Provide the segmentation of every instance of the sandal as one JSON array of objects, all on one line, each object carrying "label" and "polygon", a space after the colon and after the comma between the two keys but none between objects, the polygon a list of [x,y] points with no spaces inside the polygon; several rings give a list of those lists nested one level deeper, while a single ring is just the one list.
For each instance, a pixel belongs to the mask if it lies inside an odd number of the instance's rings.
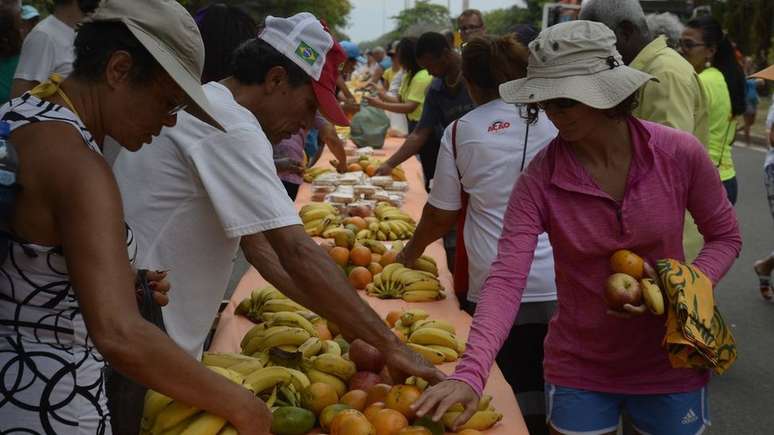
[{"label": "sandal", "polygon": [[759,263],[754,264],[754,270],[759,280],[759,290],[762,298],[767,301],[772,301],[774,298],[774,290],[771,285],[771,278],[770,274],[765,274],[758,270]]}]

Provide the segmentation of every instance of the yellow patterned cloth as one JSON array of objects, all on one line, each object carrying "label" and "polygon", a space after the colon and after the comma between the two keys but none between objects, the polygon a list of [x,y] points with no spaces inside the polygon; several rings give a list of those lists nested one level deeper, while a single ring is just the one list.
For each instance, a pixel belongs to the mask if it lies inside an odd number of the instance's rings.
[{"label": "yellow patterned cloth", "polygon": [[672,367],[679,368],[712,369],[717,374],[723,374],[736,360],[737,351],[734,339],[723,318],[715,305],[712,282],[709,278],[696,268],[672,259],[658,260],[657,266],[661,287],[665,292],[670,305],[667,311],[666,333],[662,344],[668,352]]}]

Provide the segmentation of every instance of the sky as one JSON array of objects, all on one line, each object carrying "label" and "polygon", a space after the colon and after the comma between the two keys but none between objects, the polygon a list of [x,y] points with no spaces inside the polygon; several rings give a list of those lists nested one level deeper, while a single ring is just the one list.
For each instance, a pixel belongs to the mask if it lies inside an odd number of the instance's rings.
[{"label": "sky", "polygon": [[[407,0],[349,0],[353,7],[349,17],[350,24],[345,31],[355,43],[374,39],[387,32],[392,31],[396,23],[388,17],[397,15],[404,7]],[[484,12],[489,10],[508,7],[518,4],[523,5],[520,0],[468,0],[469,7],[480,10]],[[432,0],[431,2],[449,7],[452,17],[457,16],[462,10],[462,0]],[[415,0],[408,0],[409,5],[413,6]]]}]

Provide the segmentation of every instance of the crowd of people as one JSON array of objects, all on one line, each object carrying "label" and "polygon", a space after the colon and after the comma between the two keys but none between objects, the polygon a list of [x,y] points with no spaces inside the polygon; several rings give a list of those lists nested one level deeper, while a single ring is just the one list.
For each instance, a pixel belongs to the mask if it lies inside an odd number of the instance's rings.
[{"label": "crowd of people", "polygon": [[[708,404],[710,369],[673,367],[663,346],[666,322],[640,305],[613,312],[600,301],[612,251],[634,250],[650,265],[667,258],[685,262],[716,286],[740,254],[742,240],[734,209],[739,191],[731,149],[738,130],[753,124],[759,84],[774,79],[774,66],[755,74],[712,16],[700,16],[683,23],[671,14],[646,16],[637,0],[584,0],[578,18],[540,30],[528,24],[515,25],[507,35],[489,35],[481,12],[467,9],[455,20],[462,46],[443,33],[429,32],[365,51],[352,41],[337,41],[323,22],[309,12],[257,22],[242,8],[216,3],[191,14],[173,0],[56,0],[48,17],[19,1],[0,0],[0,116],[18,153],[18,186],[3,227],[0,284],[0,364],[4,387],[0,409],[1,433],[123,433],[110,415],[123,401],[105,389],[105,366],[161,393],[229,420],[241,434],[268,434],[272,414],[261,400],[198,363],[239,251],[264,278],[289,297],[337,324],[347,339],[360,338],[380,349],[394,375],[418,375],[433,384],[413,406],[418,415],[439,419],[452,404],[465,405],[455,425],[463,424],[475,410],[495,361],[512,387],[531,434],[614,434],[624,412],[638,433],[697,434],[710,424]],[[364,104],[388,112],[394,134],[403,137],[401,146],[375,172],[382,176],[417,155],[429,195],[416,230],[397,260],[410,267],[436,239],[443,239],[460,307],[474,317],[466,350],[453,374],[446,376],[401,343],[303,228],[293,203],[305,170],[327,145],[345,172],[347,157],[335,126],[346,126],[359,105],[346,83],[353,74],[366,79]],[[144,275],[162,312],[166,335],[138,311],[138,281]],[[754,263],[762,297],[773,299],[774,254]],[[769,151],[764,166],[769,205],[774,218],[774,151]],[[770,144],[774,147],[774,104],[769,113]]]}]

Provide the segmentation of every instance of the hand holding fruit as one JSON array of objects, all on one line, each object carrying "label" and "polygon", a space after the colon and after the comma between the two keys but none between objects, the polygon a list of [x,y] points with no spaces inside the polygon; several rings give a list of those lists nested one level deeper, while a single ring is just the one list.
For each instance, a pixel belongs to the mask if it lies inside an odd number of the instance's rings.
[{"label": "hand holding fruit", "polygon": [[397,254],[395,262],[400,263],[409,268],[413,268],[415,262],[419,256],[418,254],[414,253],[414,251],[411,247],[411,241]]},{"label": "hand holding fruit", "polygon": [[606,314],[621,318],[630,318],[644,314],[649,309],[654,314],[659,315],[664,313],[664,303],[663,296],[657,284],[658,278],[654,269],[641,257],[628,250],[618,250],[611,256],[610,261],[611,268],[614,272],[606,281],[604,296],[605,301],[609,308]]},{"label": "hand holding fruit", "polygon": [[419,418],[430,413],[434,410],[431,417],[433,421],[440,421],[449,408],[458,403],[462,404],[464,409],[452,424],[452,430],[456,432],[458,427],[468,421],[478,409],[480,399],[472,387],[463,382],[454,380],[446,380],[431,387],[424,391],[423,395],[411,406]]},{"label": "hand holding fruit", "polygon": [[392,174],[393,166],[386,162],[384,162],[378,167],[376,172],[375,175],[378,176],[389,176]]},{"label": "hand holding fruit", "polygon": [[276,168],[278,172],[289,172],[298,174],[303,175],[305,169],[302,163],[294,159],[288,158],[280,158],[274,160]]},{"label": "hand holding fruit", "polygon": [[271,435],[272,413],[263,401],[254,396],[249,390],[245,389],[245,404],[236,404],[235,408],[236,416],[228,419],[240,435]]}]

